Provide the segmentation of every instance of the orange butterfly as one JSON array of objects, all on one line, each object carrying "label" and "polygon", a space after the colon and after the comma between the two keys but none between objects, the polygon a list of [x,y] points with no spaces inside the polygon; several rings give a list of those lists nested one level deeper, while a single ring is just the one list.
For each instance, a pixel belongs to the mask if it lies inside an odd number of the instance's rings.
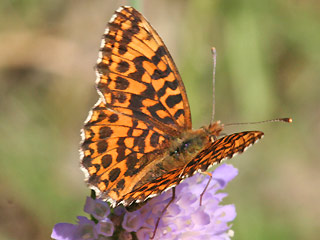
[{"label": "orange butterfly", "polygon": [[217,138],[224,127],[219,121],[197,130],[192,130],[190,109],[184,85],[169,52],[160,37],[143,16],[132,7],[120,7],[113,16],[109,23],[102,40],[97,67],[97,87],[100,98],[89,114],[82,131],[81,160],[82,168],[85,172],[88,184],[97,192],[99,197],[109,201],[114,206],[121,204],[127,206],[134,202],[140,202],[157,195],[178,184],[185,178],[191,176],[195,173],[205,171],[212,165],[243,151],[263,137],[263,133],[259,131],[251,131],[236,133],[221,138]]}]

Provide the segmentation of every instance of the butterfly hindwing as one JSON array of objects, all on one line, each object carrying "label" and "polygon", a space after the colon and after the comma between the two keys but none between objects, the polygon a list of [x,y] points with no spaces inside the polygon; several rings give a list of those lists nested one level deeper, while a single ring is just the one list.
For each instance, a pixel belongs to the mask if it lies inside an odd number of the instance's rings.
[{"label": "butterfly hindwing", "polygon": [[145,156],[146,155],[159,149],[160,146],[165,145],[168,141],[164,132],[144,122],[123,114],[120,114],[107,108],[103,102],[99,101],[91,111],[90,116],[82,131],[82,135],[83,141],[81,146],[82,160],[82,166],[87,175],[87,181],[89,185],[100,192],[100,195],[113,202],[130,190],[130,186],[134,184],[133,177],[144,168],[147,163]]},{"label": "butterfly hindwing", "polygon": [[197,171],[205,171],[211,166],[216,163],[220,163],[223,159],[229,159],[233,157],[237,154],[242,153],[249,147],[251,146],[263,137],[263,132],[259,131],[247,131],[245,132],[234,133],[218,139],[213,142],[208,143],[208,145],[191,161],[187,164],[184,170],[184,174],[189,176],[193,174]]}]

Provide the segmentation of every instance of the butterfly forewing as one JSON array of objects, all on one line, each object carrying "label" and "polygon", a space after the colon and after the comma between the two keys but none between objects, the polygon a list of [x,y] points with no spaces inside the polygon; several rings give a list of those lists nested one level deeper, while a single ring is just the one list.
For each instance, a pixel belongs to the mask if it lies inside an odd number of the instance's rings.
[{"label": "butterfly forewing", "polygon": [[176,135],[183,130],[191,128],[191,120],[189,107],[184,87],[180,77],[175,67],[170,55],[160,38],[143,16],[132,8],[124,7],[117,11],[112,22],[109,23],[109,29],[103,38],[101,52],[101,60],[98,61],[97,70],[99,74],[99,80],[98,87],[105,99],[107,106],[120,112],[139,118],[143,120],[148,119],[149,121],[173,135]]}]

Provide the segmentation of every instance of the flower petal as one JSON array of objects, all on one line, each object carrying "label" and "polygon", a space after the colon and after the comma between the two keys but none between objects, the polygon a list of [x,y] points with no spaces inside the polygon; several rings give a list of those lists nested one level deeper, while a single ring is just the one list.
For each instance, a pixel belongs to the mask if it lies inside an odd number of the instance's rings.
[{"label": "flower petal", "polygon": [[95,199],[95,200],[90,197],[87,197],[86,203],[84,209],[84,211],[92,215],[98,220],[102,220],[102,219],[110,214],[110,209],[109,205],[105,202],[99,199]]},{"label": "flower petal", "polygon": [[209,214],[205,213],[203,209],[201,208],[200,208],[195,212],[191,215],[191,217],[192,221],[197,225],[206,225],[210,223],[210,218]]},{"label": "flower petal", "polygon": [[144,221],[140,212],[141,211],[136,211],[132,212],[127,212],[124,217],[122,224],[122,226],[126,231],[131,232],[136,232],[142,225]]},{"label": "flower petal", "polygon": [[238,169],[229,164],[224,164],[215,169],[215,170],[212,175],[213,175],[213,179],[220,183],[220,187],[221,185],[220,189],[222,189],[226,186],[228,182],[235,178],[238,174]]},{"label": "flower petal", "polygon": [[100,234],[108,237],[113,235],[114,229],[114,225],[112,221],[109,219],[107,218],[103,220],[98,223],[96,227],[98,234]]},{"label": "flower petal", "polygon": [[77,226],[69,223],[59,223],[54,226],[51,236],[51,238],[58,240],[73,240],[73,238],[72,238],[76,230]]}]

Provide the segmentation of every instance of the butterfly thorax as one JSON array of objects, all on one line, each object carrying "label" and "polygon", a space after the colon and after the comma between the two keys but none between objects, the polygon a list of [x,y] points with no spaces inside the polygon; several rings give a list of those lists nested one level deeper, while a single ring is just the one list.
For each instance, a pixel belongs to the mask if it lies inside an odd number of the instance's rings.
[{"label": "butterfly thorax", "polygon": [[213,141],[219,136],[221,131],[222,131],[223,127],[220,123],[220,121],[211,124],[207,127],[203,127],[197,130],[191,130],[183,132],[179,138],[173,138],[170,144],[168,157],[163,159],[163,164],[171,164],[168,169],[172,169],[172,165],[179,167],[183,166],[188,163],[192,159],[206,146],[208,142]]},{"label": "butterfly thorax", "polygon": [[195,131],[189,131],[182,133],[180,137],[172,139],[170,146],[167,151],[168,151],[168,155],[163,159],[162,164],[165,169],[172,169],[172,166],[179,167],[183,166],[189,162],[203,147],[209,140],[207,133],[204,129],[200,129]]}]

